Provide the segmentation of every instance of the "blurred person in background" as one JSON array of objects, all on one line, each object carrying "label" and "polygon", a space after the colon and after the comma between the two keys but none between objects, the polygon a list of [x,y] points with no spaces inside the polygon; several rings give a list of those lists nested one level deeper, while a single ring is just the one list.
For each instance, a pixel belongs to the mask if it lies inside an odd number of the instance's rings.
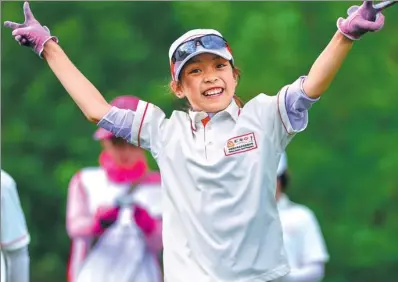
[{"label": "blurred person in background", "polygon": [[30,236],[28,231],[24,214],[20,202],[15,181],[9,174],[2,170],[1,171],[1,221],[0,242],[1,272],[0,270],[1,282],[29,282],[29,255],[28,246],[30,242]]},{"label": "blurred person in background", "polygon": [[[141,242],[135,244],[145,244],[147,250],[153,254],[152,258],[157,260],[162,247],[161,236],[161,181],[159,172],[150,172],[144,150],[128,143],[122,139],[114,137],[112,133],[100,128],[94,133],[94,139],[100,141],[103,149],[99,157],[100,167],[90,167],[81,169],[72,179],[69,186],[67,206],[67,231],[72,241],[68,270],[68,282],[76,281],[80,270],[91,250],[96,247],[96,243],[108,227],[114,224],[119,215],[120,208],[117,204],[118,197],[131,195],[134,199],[133,216],[136,224],[144,235]],[[126,109],[135,110],[139,100],[133,96],[119,96],[111,102],[112,105]],[[153,269],[153,279],[145,280],[151,282],[158,282],[161,277],[159,261],[157,263],[158,269]],[[134,264],[134,256],[139,256],[136,252],[130,254],[132,260],[125,261],[125,265]],[[136,266],[132,265],[127,267],[143,267],[144,262],[138,261]],[[132,237],[130,240],[137,240]]]},{"label": "blurred person in background", "polygon": [[276,281],[281,282],[318,282],[322,280],[324,276],[324,265],[329,259],[323,236],[314,213],[306,206],[292,202],[287,195],[286,191],[290,180],[287,167],[287,156],[285,152],[281,158],[277,171],[277,180],[276,195],[277,205],[282,225],[284,244],[291,270],[289,274]]}]

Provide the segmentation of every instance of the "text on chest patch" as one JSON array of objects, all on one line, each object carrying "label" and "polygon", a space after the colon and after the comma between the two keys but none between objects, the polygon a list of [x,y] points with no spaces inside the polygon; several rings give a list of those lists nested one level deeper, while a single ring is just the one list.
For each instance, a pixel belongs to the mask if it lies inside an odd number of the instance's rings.
[{"label": "text on chest patch", "polygon": [[234,137],[228,140],[226,145],[224,148],[224,152],[226,156],[227,156],[248,151],[252,150],[257,148],[257,145],[254,133],[252,133],[254,132],[250,133],[239,136]]}]

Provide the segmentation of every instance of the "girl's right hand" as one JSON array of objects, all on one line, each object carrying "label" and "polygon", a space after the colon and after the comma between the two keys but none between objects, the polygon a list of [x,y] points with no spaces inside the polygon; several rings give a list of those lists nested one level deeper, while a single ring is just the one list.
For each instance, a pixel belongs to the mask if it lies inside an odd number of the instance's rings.
[{"label": "girl's right hand", "polygon": [[44,44],[51,39],[58,43],[58,39],[50,34],[49,30],[46,26],[42,26],[34,17],[30,9],[28,2],[25,2],[23,7],[25,19],[25,21],[22,25],[17,23],[8,21],[4,22],[5,27],[11,28],[13,30],[12,34],[17,42],[21,45],[31,47],[35,53],[41,57],[44,48]]},{"label": "girl's right hand", "polygon": [[365,33],[378,31],[382,29],[384,25],[384,16],[382,13],[383,10],[395,4],[398,1],[385,1],[381,3],[374,5],[372,1],[364,1],[361,6],[352,6],[347,10],[348,17],[345,19],[340,17],[337,22],[337,26],[340,32],[348,38],[352,40],[357,40],[361,38]]}]

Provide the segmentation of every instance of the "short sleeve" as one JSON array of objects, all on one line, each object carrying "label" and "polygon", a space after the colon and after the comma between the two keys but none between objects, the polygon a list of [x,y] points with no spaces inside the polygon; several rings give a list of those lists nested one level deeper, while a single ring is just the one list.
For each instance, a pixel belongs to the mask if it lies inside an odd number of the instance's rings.
[{"label": "short sleeve", "polygon": [[7,174],[2,171],[1,176],[1,229],[0,238],[1,248],[8,250],[16,250],[29,244],[30,239],[23,211],[20,202],[15,181]]},{"label": "short sleeve", "polygon": [[315,216],[312,211],[306,209],[306,217],[302,224],[303,224],[302,229],[302,263],[307,264],[317,262],[326,262],[330,259],[328,254],[323,236],[317,220]]},{"label": "short sleeve", "polygon": [[284,87],[281,90],[278,94],[279,98],[278,106],[281,117],[281,119],[288,134],[294,134],[302,131],[306,129],[308,122],[308,111],[311,107],[313,103],[317,102],[320,98],[313,99],[308,96],[305,92],[303,86],[306,76],[302,76],[295,81],[291,84]]},{"label": "short sleeve", "polygon": [[164,112],[156,106],[148,102],[140,101],[138,105],[137,109],[133,123],[131,140],[134,145],[138,146],[151,151],[155,158],[156,158],[162,147],[162,139],[165,125],[167,120],[166,120]]},{"label": "short sleeve", "polygon": [[121,109],[114,107],[102,118],[97,125],[113,133],[115,136],[120,137],[135,145],[143,148],[151,152],[155,159],[156,159],[162,147],[162,133],[167,121],[164,112],[156,106],[150,103],[141,100],[138,104],[136,111]]},{"label": "short sleeve", "polygon": [[254,112],[257,113],[263,128],[271,137],[279,153],[283,152],[289,143],[296,134],[305,130],[308,122],[308,110],[314,102],[318,101],[318,99],[310,99],[303,91],[302,84],[305,77],[300,77],[294,82],[281,88],[281,89],[276,96],[269,96],[262,93],[253,99],[256,108]]}]

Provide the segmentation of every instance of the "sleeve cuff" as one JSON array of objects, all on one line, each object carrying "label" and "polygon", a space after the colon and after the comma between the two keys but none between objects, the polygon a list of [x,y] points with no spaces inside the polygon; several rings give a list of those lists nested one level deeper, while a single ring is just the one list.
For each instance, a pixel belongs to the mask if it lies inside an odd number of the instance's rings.
[{"label": "sleeve cuff", "polygon": [[97,126],[105,129],[106,130],[111,131],[114,124],[113,120],[111,117],[115,115],[116,115],[118,109],[116,107],[112,106],[108,113],[97,123]]},{"label": "sleeve cuff", "polygon": [[[303,86],[304,82],[307,78],[307,76],[302,76],[300,77],[291,85],[293,86],[294,84],[295,88],[298,88],[299,86],[299,91],[297,91],[301,97],[305,99],[314,103],[315,102],[319,101],[320,97],[316,98],[312,98],[308,96],[304,90]],[[297,86],[295,85],[296,83],[297,85]]]},{"label": "sleeve cuff", "polygon": [[289,90],[289,86],[284,86],[278,94],[277,98],[278,112],[280,118],[283,126],[285,130],[288,135],[294,135],[304,130],[306,126],[306,123],[298,128],[294,126],[294,122],[292,123],[290,118],[289,116],[290,114],[286,106],[286,96]]},{"label": "sleeve cuff", "polygon": [[313,103],[319,101],[320,97],[314,99],[309,97],[304,91],[303,84],[307,76],[301,76],[294,82],[290,85],[286,86],[280,91],[278,99],[278,105],[281,118],[286,130],[290,135],[303,131],[307,127],[308,121],[308,111],[311,107]]},{"label": "sleeve cuff", "polygon": [[6,249],[4,250],[12,251],[18,249],[27,245],[30,243],[30,236],[28,233],[12,241],[1,243],[1,248]]},{"label": "sleeve cuff", "polygon": [[110,110],[97,124],[102,129],[106,132],[99,130],[95,133],[94,138],[99,139],[103,139],[110,134],[113,134],[114,136],[122,138],[130,142],[131,138],[132,125],[135,119],[135,111],[130,110],[126,109],[121,109],[113,106]]}]

